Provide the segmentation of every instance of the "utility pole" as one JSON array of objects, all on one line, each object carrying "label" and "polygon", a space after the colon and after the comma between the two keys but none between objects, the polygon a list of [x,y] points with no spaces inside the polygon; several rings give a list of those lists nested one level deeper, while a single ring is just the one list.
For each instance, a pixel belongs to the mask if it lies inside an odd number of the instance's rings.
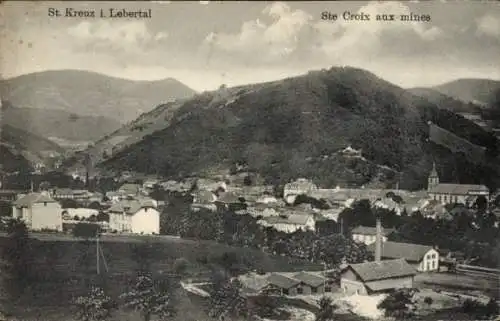
[{"label": "utility pole", "polygon": [[100,272],[100,264],[99,260],[100,256],[99,245],[99,234],[97,234],[96,237],[96,267],[97,273],[99,276]]}]

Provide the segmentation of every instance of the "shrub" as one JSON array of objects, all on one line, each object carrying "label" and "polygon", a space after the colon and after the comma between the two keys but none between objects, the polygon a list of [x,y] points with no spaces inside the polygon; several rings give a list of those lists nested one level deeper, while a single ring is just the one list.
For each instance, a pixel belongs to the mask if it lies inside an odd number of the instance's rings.
[{"label": "shrub", "polygon": [[424,303],[428,305],[432,305],[433,301],[433,300],[432,298],[427,296],[427,297],[424,298]]}]

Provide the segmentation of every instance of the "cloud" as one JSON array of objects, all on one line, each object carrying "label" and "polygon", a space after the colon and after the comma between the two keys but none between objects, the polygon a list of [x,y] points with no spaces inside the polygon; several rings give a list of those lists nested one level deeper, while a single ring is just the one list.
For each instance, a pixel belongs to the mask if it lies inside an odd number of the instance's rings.
[{"label": "cloud", "polygon": [[68,34],[73,37],[74,41],[78,50],[85,48],[90,51],[120,50],[137,52],[166,39],[169,35],[165,32],[152,33],[148,28],[146,24],[143,20],[129,21],[120,21],[100,20],[96,22],[83,21],[68,29]]},{"label": "cloud", "polygon": [[490,15],[486,15],[477,20],[477,32],[480,34],[484,34],[490,36],[496,37],[500,36],[500,18]]},{"label": "cloud", "polygon": [[[380,14],[395,14],[397,18],[402,14],[411,14],[408,6],[399,2],[387,1],[389,2],[372,2],[351,13],[365,13],[371,16],[371,21],[354,21],[344,20],[341,12],[338,21],[320,20],[319,16],[315,17],[302,10],[293,10],[287,3],[277,2],[268,5],[262,12],[263,17],[243,23],[239,32],[220,34],[211,33],[205,38],[205,43],[218,50],[231,56],[238,55],[248,60],[257,59],[261,62],[284,62],[288,59],[303,59],[306,52],[310,58],[317,56],[327,56],[331,59],[339,59],[344,58],[348,55],[369,56],[377,54],[386,45],[384,38],[398,37],[399,40],[407,38],[407,41],[433,41],[442,36],[442,30],[430,24],[422,23],[397,21],[393,22],[385,22],[375,21],[375,15]],[[262,20],[271,18],[271,22],[266,24]]]},{"label": "cloud", "polygon": [[267,24],[260,19],[251,20],[243,23],[239,32],[234,34],[214,33],[210,33],[205,39],[205,44],[223,51],[235,53],[247,58],[254,58],[256,51],[262,52],[258,59],[273,61],[289,55],[297,49],[300,33],[304,27],[310,24],[313,17],[306,12],[301,10],[292,11],[288,5],[280,2],[276,2],[265,7],[262,12],[263,16],[271,19],[271,23]]}]

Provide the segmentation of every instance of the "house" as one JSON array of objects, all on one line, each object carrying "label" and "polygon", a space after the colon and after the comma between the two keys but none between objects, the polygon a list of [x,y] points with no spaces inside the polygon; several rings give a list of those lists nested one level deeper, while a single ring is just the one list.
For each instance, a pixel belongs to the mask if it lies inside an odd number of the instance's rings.
[{"label": "house", "polygon": [[61,205],[46,192],[40,193],[30,193],[15,201],[13,205],[13,217],[22,219],[26,224],[27,228],[31,230],[40,230],[45,229],[62,231],[62,226]]},{"label": "house", "polygon": [[298,230],[307,231],[315,231],[315,220],[313,215],[305,215],[293,214],[291,215],[287,215],[273,216],[265,217],[258,221],[257,223],[265,227],[272,227],[277,230],[287,233],[292,233]]},{"label": "house", "polygon": [[[405,259],[408,263],[412,265],[420,272],[439,271],[439,252],[431,246],[415,244],[386,241],[387,242],[382,243],[381,253],[381,257],[387,259]],[[368,250],[375,253],[375,244],[368,245]]]},{"label": "house", "polygon": [[320,294],[325,292],[326,279],[317,275],[310,273],[302,271],[294,275],[292,278],[301,282],[300,286],[297,290],[299,294],[307,295],[314,294]]},{"label": "house", "polygon": [[159,218],[160,215],[154,203],[150,200],[126,199],[128,200],[123,200],[111,206],[108,211],[109,217],[110,217],[109,224],[111,230],[115,230],[121,232],[126,232],[138,234],[159,234],[160,221]]},{"label": "house", "polygon": [[95,216],[96,217],[99,213],[99,211],[94,209],[86,208],[68,208],[62,210],[63,219],[66,220],[78,220],[88,219],[93,216]]},{"label": "house", "polygon": [[[357,242],[363,243],[366,245],[374,244],[376,240],[376,236],[377,232],[375,227],[359,226],[358,226],[351,231],[352,237],[353,240]],[[382,241],[385,242],[387,241],[387,236],[392,233],[395,229],[383,229],[382,227]]]},{"label": "house", "polygon": [[487,199],[489,199],[490,192],[488,188],[484,185],[458,184],[444,184],[439,182],[439,177],[434,163],[430,174],[428,178],[428,194],[430,198],[445,204],[461,203],[464,204],[473,204],[478,196],[483,196]]},{"label": "house", "polygon": [[220,204],[224,206],[225,208],[229,208],[233,206],[238,206],[244,204],[237,195],[231,192],[224,192],[220,193],[215,202]]},{"label": "house", "polygon": [[124,183],[118,190],[118,192],[125,195],[138,196],[142,189],[142,185],[138,184],[128,183]]},{"label": "house", "polygon": [[75,190],[68,188],[61,188],[53,190],[52,194],[54,199],[58,200],[69,199],[80,201],[87,200],[91,197],[91,193],[90,193],[86,190]]},{"label": "house", "polygon": [[196,204],[210,204],[214,203],[217,199],[217,197],[213,192],[206,190],[199,190],[192,194],[193,198],[193,203]]},{"label": "house", "polygon": [[4,189],[0,190],[0,201],[13,202],[17,199],[19,194],[23,192],[19,191],[11,190],[2,190]]},{"label": "house", "polygon": [[340,285],[342,290],[349,295],[355,294],[368,295],[389,291],[400,288],[412,288],[416,272],[414,268],[403,259],[398,259],[394,260],[377,261],[355,264],[351,264],[341,270]]},{"label": "house", "polygon": [[272,273],[267,279],[268,285],[261,291],[267,294],[275,294],[288,295],[293,296],[298,294],[302,283],[298,280],[282,275],[278,273]]},{"label": "house", "polygon": [[308,195],[312,190],[317,190],[317,186],[311,181],[304,178],[300,178],[295,181],[285,184],[284,188],[283,197],[287,203],[294,203],[296,196],[303,194]]}]

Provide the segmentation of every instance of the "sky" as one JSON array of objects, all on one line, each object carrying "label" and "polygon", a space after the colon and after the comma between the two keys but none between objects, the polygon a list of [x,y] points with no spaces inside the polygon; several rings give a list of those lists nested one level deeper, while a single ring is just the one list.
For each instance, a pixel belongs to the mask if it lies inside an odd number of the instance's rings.
[{"label": "sky", "polygon": [[[148,2],[42,2],[5,1],[0,4],[0,77],[7,78],[45,70],[78,69],[93,71],[116,77],[139,80],[155,80],[172,77],[199,91],[216,89],[223,84],[231,86],[276,80],[332,66],[351,66],[366,69],[401,87],[432,86],[459,78],[481,78],[500,79],[500,1],[436,1],[407,1],[263,2],[154,1]],[[130,18],[48,17],[49,8],[60,9],[95,10],[98,16],[101,8],[106,13],[109,8],[132,10],[151,9],[152,19]],[[375,14],[410,14],[430,14],[431,22],[375,21]],[[372,15],[370,21],[349,21],[342,18],[345,11]],[[336,21],[321,20],[323,11],[341,16]]]}]

